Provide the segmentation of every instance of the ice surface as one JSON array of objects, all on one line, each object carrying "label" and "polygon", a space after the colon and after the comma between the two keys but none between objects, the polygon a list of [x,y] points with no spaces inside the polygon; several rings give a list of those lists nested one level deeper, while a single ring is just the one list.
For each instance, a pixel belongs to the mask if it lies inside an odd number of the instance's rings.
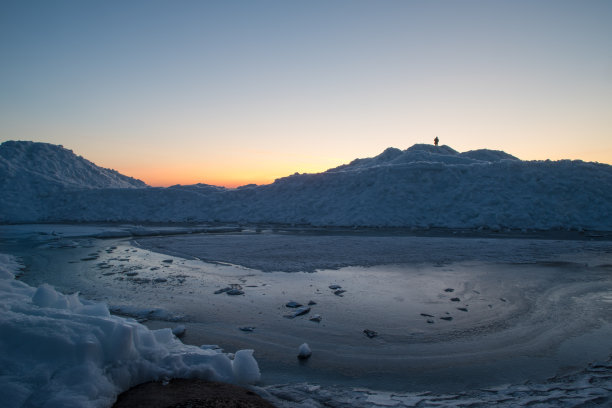
[{"label": "ice surface", "polygon": [[139,383],[168,377],[193,378],[230,382],[251,383],[259,380],[259,369],[251,350],[239,350],[232,361],[226,354],[180,343],[169,328],[152,331],[133,320],[112,316],[104,304],[81,300],[76,294],[63,295],[45,283],[36,289],[14,279],[20,264],[12,257],[0,253],[0,385],[4,407],[36,406],[55,407],[109,407],[119,393]]},{"label": "ice surface", "polygon": [[[83,167],[82,160],[64,152],[53,156],[54,180],[49,180],[30,170],[35,165],[26,160],[18,173],[15,169],[22,156],[4,154],[0,163],[0,173],[9,175],[0,179],[3,194],[0,198],[0,222],[75,221],[235,222],[305,224],[320,226],[395,226],[425,228],[431,227],[513,229],[579,229],[612,230],[612,165],[577,161],[522,161],[501,151],[481,150],[460,153],[447,146],[415,145],[403,151],[391,147],[376,157],[355,160],[349,164],[316,174],[298,174],[278,179],[273,184],[232,189],[203,185],[162,188],[125,188],[139,185],[116,177],[106,184],[100,180],[100,169],[92,173],[77,170]],[[33,149],[39,145],[23,145],[5,141],[2,148],[10,152]],[[45,145],[46,149],[57,151],[57,147]]]}]

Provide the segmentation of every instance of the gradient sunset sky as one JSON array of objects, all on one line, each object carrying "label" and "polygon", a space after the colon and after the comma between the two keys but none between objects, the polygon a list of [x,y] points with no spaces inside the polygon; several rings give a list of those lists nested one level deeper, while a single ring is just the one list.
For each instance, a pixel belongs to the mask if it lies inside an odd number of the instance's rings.
[{"label": "gradient sunset sky", "polygon": [[61,144],[103,167],[112,168],[156,186],[202,183],[231,186],[253,183],[262,184],[296,172],[317,172],[363,157],[372,157],[390,146],[405,149],[416,143],[432,143],[433,137],[459,151],[483,148],[503,150],[524,160],[565,158],[612,163],[612,0],[543,1],[338,1],[107,1],[4,1],[0,2],[0,140],[29,140]]}]

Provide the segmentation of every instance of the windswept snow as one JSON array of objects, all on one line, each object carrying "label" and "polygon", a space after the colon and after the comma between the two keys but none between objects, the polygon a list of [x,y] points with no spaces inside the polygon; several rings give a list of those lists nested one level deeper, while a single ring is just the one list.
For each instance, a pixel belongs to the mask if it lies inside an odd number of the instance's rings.
[{"label": "windswept snow", "polygon": [[[48,187],[38,179],[24,179],[19,183],[37,191],[34,202],[31,194],[23,197],[16,194],[0,197],[0,222],[104,221],[157,222],[230,222],[299,224],[330,226],[489,228],[494,229],[579,229],[612,230],[612,165],[578,161],[522,161],[502,151],[478,150],[460,153],[447,146],[419,145],[403,150],[389,148],[376,157],[356,160],[348,164],[317,174],[296,174],[276,180],[273,184],[259,186],[251,185],[233,189],[205,185],[175,186],[168,188],[127,188],[114,184],[112,189],[79,189],[67,190]],[[18,186],[8,185],[7,190],[18,191]],[[72,166],[70,160],[57,165]]]},{"label": "windswept snow", "polygon": [[125,188],[144,188],[148,186],[143,182],[123,175],[116,171],[99,167],[87,160],[60,146],[51,144],[20,141],[8,141],[0,144],[0,222],[16,222],[40,219],[41,215],[45,213],[49,205],[53,205],[53,197],[62,196],[67,191],[89,189]]},{"label": "windswept snow", "polygon": [[147,186],[144,182],[121,174],[114,170],[99,167],[62,146],[44,143],[8,141],[0,144],[0,164],[1,178],[7,185],[19,180],[30,184],[49,185],[54,184],[62,187],[79,189],[104,188],[142,188]]},{"label": "windswept snow", "polygon": [[0,388],[2,392],[2,407],[34,406],[57,407],[110,407],[118,394],[139,383],[166,378],[197,378],[227,382],[250,383],[260,380],[259,368],[250,350],[239,350],[232,361],[226,353],[182,344],[173,334],[170,328],[152,331],[133,320],[112,316],[105,304],[81,300],[77,294],[63,295],[47,284],[34,288],[14,279],[19,266],[13,257],[0,254]]}]

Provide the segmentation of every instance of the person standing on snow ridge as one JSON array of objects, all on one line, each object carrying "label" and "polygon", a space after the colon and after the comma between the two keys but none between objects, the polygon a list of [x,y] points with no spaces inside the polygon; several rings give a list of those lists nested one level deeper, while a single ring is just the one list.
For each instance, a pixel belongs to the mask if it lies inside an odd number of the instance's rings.
[{"label": "person standing on snow ridge", "polygon": [[436,136],[434,139],[434,145],[437,146],[438,146],[439,140],[440,139]]}]

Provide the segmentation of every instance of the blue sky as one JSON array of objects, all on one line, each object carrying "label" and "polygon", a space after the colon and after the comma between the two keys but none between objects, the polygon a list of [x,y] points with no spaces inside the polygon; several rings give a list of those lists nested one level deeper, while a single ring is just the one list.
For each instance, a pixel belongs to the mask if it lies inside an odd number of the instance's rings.
[{"label": "blue sky", "polygon": [[321,171],[360,157],[374,156],[389,146],[405,149],[415,143],[431,143],[434,136],[459,151],[481,148],[500,149],[524,159],[580,159],[612,163],[612,1],[535,1],[92,1],[2,1],[0,9],[0,140],[32,140],[61,144],[105,167],[110,167],[155,185],[201,182],[230,185],[267,182],[294,172]]}]

